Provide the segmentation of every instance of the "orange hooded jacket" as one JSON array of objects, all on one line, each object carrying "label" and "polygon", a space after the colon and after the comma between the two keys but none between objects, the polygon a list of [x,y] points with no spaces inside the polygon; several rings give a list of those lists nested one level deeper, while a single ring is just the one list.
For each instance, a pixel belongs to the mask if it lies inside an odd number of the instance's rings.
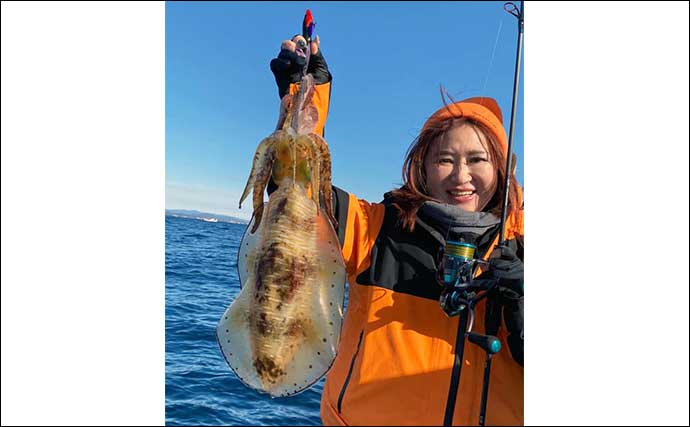
[{"label": "orange hooded jacket", "polygon": [[[439,306],[438,299],[426,298],[403,291],[357,282],[372,265],[372,252],[378,239],[387,238],[386,211],[384,204],[370,204],[349,194],[344,243],[342,249],[348,273],[349,299],[337,357],[327,377],[321,401],[321,415],[324,425],[443,425],[446,416],[458,335],[459,316],[448,318]],[[497,335],[502,342],[502,350],[493,356],[486,425],[523,425],[523,368],[512,359],[506,343],[506,334],[504,326]],[[474,345],[464,344],[460,379],[452,420],[452,425],[473,425],[478,423],[485,353]],[[522,212],[516,212],[507,217],[506,239],[511,240],[523,235]],[[485,299],[476,306],[474,331],[484,331]],[[487,259],[497,242],[496,236],[483,258]],[[438,284],[429,281],[415,285],[439,288]]]}]

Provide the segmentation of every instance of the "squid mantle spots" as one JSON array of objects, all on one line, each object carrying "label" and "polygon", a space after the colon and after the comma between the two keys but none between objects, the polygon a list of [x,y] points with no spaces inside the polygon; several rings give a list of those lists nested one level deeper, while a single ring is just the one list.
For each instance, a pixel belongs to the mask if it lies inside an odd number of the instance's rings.
[{"label": "squid mantle spots", "polygon": [[276,207],[276,214],[280,214],[276,216],[276,220],[280,218],[280,216],[284,215],[285,213],[288,200],[287,198],[283,198],[278,204]]},{"label": "squid mantle spots", "polygon": [[275,384],[279,377],[283,376],[286,372],[282,369],[271,359],[265,356],[260,356],[254,359],[253,365],[257,373],[262,380],[268,382]]},{"label": "squid mantle spots", "polygon": [[280,245],[277,242],[270,245],[262,254],[258,262],[257,269],[259,273],[263,272],[272,271],[276,265],[276,261],[285,257],[285,254]]},{"label": "squid mantle spots", "polygon": [[274,330],[274,326],[267,318],[265,313],[259,313],[258,316],[254,316],[253,322],[256,327],[258,333],[263,336],[269,336]]},{"label": "squid mantle spots", "polygon": [[306,332],[306,322],[302,319],[296,319],[291,321],[288,325],[286,329],[286,335],[293,337],[302,336],[306,337],[307,333]]},{"label": "squid mantle spots", "polygon": [[255,300],[260,304],[265,303],[267,298],[266,291],[266,286],[264,274],[273,271],[278,261],[286,256],[285,255],[281,247],[278,243],[272,243],[261,256],[258,262],[257,267],[256,284],[254,296]]},{"label": "squid mantle spots", "polygon": [[305,282],[307,277],[309,277],[313,271],[314,267],[309,263],[306,255],[298,258],[292,258],[289,263],[289,267],[283,276],[280,277],[276,280],[279,285],[277,291],[278,295],[282,301],[289,302],[293,299],[297,291]]}]

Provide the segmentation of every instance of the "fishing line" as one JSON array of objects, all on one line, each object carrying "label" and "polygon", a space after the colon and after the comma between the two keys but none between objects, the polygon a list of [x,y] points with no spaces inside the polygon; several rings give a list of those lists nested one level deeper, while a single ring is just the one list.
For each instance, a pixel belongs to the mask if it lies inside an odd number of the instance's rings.
[{"label": "fishing line", "polygon": [[491,56],[484,83],[481,94],[482,98],[480,105],[482,105],[484,101],[484,96],[486,87],[494,59],[497,46],[500,36],[503,21],[499,19],[499,24],[494,45]]}]

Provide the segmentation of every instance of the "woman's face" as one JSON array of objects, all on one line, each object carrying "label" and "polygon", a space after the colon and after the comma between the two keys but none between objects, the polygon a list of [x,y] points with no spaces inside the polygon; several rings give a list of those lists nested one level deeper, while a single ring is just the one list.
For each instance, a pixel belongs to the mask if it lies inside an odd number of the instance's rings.
[{"label": "woman's face", "polygon": [[432,197],[448,204],[457,206],[468,212],[479,212],[483,210],[492,198],[497,188],[496,169],[486,147],[488,143],[484,136],[467,124],[462,124],[452,128],[441,137],[431,144],[424,162],[427,189]]}]

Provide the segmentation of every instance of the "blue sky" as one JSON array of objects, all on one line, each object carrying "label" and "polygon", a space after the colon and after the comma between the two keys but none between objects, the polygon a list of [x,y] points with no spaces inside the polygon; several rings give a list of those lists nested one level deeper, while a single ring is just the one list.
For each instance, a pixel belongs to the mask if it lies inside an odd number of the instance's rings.
[{"label": "blue sky", "polygon": [[[439,88],[442,84],[455,100],[482,95],[496,98],[504,114],[504,127],[509,129],[517,37],[517,20],[503,10],[503,2],[218,2],[167,2],[166,11],[166,209],[194,209],[248,218],[251,214],[251,202],[238,211],[238,201],[248,175],[256,145],[274,129],[280,100],[268,62],[278,54],[281,41],[301,31],[301,22],[306,8],[312,10],[323,53],[334,76],[326,134],[333,160],[332,172],[334,184],[370,202],[380,201],[384,193],[402,184],[401,169],[405,153],[427,117],[442,105]],[[523,184],[523,75],[522,71],[513,149],[518,156],[518,181]]]}]

